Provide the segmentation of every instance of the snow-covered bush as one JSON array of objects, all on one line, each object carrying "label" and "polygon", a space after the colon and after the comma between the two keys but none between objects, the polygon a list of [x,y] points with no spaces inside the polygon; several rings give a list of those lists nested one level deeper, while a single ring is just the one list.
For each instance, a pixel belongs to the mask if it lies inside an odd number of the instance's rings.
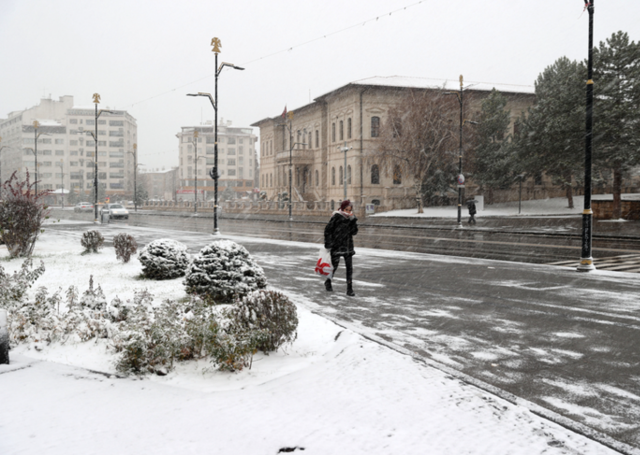
[{"label": "snow-covered bush", "polygon": [[267,284],[267,280],[263,270],[250,256],[247,250],[242,246],[230,240],[217,240],[202,249],[189,266],[184,282],[188,294],[195,294],[215,303],[232,302],[236,296],[242,297],[255,290],[265,288]]},{"label": "snow-covered bush", "polygon": [[160,280],[176,278],[184,275],[189,263],[189,256],[186,245],[171,239],[159,239],[151,242],[143,248],[138,257],[143,267],[143,275],[152,279]]},{"label": "snow-covered bush", "polygon": [[256,347],[264,352],[276,351],[281,345],[295,341],[297,334],[298,319],[296,306],[289,298],[280,292],[275,291],[259,290],[250,293],[237,301],[229,311],[229,316],[236,331],[247,330],[268,330],[268,336]]},{"label": "snow-covered bush", "polygon": [[41,260],[40,266],[34,269],[32,267],[32,260],[28,258],[24,260],[20,270],[8,275],[0,264],[0,307],[9,310],[14,307],[22,305],[27,291],[34,283],[45,271],[44,263]]},{"label": "snow-covered bush", "polygon": [[0,201],[0,236],[5,244],[11,257],[26,257],[31,256],[38,236],[43,231],[42,227],[44,222],[48,217],[49,211],[43,201],[49,191],[41,191],[37,193],[32,189],[36,182],[31,183],[28,171],[24,181],[19,181],[16,170],[8,180],[0,186],[2,197]]},{"label": "snow-covered bush", "polygon": [[83,233],[81,240],[81,244],[85,250],[84,253],[91,253],[89,252],[97,253],[100,248],[102,248],[105,239],[99,231],[94,230],[90,230]]},{"label": "snow-covered bush", "polygon": [[135,239],[131,235],[124,233],[120,233],[114,237],[113,242],[116,254],[117,259],[121,260],[125,263],[128,263],[132,255],[136,253],[138,245]]}]

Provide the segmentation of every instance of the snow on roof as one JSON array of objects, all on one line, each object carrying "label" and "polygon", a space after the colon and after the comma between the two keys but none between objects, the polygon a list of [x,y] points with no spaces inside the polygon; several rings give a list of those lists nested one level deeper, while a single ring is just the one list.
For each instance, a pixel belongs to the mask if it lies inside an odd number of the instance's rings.
[{"label": "snow on roof", "polygon": [[[459,90],[460,84],[458,79],[451,80],[447,79],[422,78],[418,77],[394,76],[375,76],[368,78],[362,79],[352,82],[353,85],[369,85],[395,87],[416,88],[432,88],[437,89],[442,88],[450,90]],[[521,85],[485,82],[471,81],[463,81],[463,88],[477,90],[490,91],[494,88],[502,92],[523,93],[534,94],[534,85]]]}]

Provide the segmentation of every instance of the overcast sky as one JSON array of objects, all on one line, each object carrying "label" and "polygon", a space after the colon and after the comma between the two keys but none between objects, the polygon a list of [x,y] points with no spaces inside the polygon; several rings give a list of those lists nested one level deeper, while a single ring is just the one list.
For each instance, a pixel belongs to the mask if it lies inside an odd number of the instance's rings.
[{"label": "overcast sky", "polygon": [[[139,160],[146,167],[172,166],[178,164],[177,137],[181,126],[197,125],[214,117],[209,100],[184,96],[192,91],[214,92],[214,55],[209,44],[214,36],[223,42],[219,60],[246,67],[246,71],[223,70],[219,79],[219,116],[238,126],[247,126],[263,118],[280,115],[285,105],[291,110],[349,82],[374,76],[405,76],[455,80],[462,74],[467,82],[532,85],[540,72],[562,55],[579,61],[587,58],[588,16],[582,0],[494,0],[487,2],[465,0],[251,0],[0,0],[1,69],[0,74],[0,119],[10,112],[36,106],[41,98],[74,95],[76,105],[91,105],[93,92],[101,94],[101,108],[125,109],[137,119]],[[599,0],[595,5],[595,44],[619,30],[626,31],[634,41],[640,40],[640,2],[629,0]]]}]

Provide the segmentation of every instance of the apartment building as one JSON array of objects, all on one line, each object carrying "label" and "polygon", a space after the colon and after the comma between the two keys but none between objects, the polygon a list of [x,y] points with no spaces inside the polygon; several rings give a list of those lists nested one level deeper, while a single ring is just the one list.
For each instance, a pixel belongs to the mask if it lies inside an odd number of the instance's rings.
[{"label": "apartment building", "polygon": [[[214,157],[215,133],[212,121],[198,126],[186,126],[181,128],[181,132],[176,135],[179,141],[179,181],[178,198],[182,200],[193,200],[197,188],[198,200],[211,200],[214,196],[214,180],[208,175],[215,163]],[[233,127],[232,122],[221,119],[218,128],[218,164],[220,176],[218,190],[220,194],[228,188],[235,192],[237,197],[242,197],[253,192],[255,185],[255,180],[258,170],[258,163],[255,145],[257,140],[252,128],[240,127]]]},{"label": "apartment building", "polygon": [[11,112],[6,119],[0,119],[0,134],[3,148],[0,154],[0,174],[4,182],[16,170],[22,179],[28,170],[32,181],[37,176],[39,190],[73,189],[79,195],[89,195],[94,185],[95,161],[98,160],[98,185],[110,196],[124,195],[132,184],[127,181],[132,178],[134,169],[133,144],[137,143],[137,122],[127,111],[112,109],[101,105],[97,108],[111,111],[102,113],[97,120],[97,145],[94,136],[96,132],[96,118],[95,105],[75,106],[73,96],[62,96],[57,101],[50,98],[42,98],[39,105],[20,111]]}]

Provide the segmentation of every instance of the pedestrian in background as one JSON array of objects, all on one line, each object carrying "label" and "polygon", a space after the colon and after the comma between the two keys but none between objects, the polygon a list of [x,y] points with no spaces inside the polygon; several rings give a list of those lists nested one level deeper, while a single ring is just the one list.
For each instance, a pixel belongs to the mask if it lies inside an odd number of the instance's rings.
[{"label": "pedestrian in background", "polygon": [[472,199],[472,200],[467,201],[467,204],[470,218],[469,219],[469,224],[476,224],[475,215],[477,212],[475,202],[476,201]]},{"label": "pedestrian in background", "polygon": [[[352,203],[348,200],[344,200],[341,204],[339,210],[333,213],[331,218],[324,231],[324,246],[331,251],[331,260],[334,271],[334,276],[340,262],[340,257],[344,257],[346,269],[347,291],[347,296],[355,296],[352,285],[352,276],[353,272],[352,263],[352,258],[355,254],[353,238],[358,232],[357,219],[352,211]],[[327,291],[333,291],[331,279],[326,279],[325,286]]]}]

